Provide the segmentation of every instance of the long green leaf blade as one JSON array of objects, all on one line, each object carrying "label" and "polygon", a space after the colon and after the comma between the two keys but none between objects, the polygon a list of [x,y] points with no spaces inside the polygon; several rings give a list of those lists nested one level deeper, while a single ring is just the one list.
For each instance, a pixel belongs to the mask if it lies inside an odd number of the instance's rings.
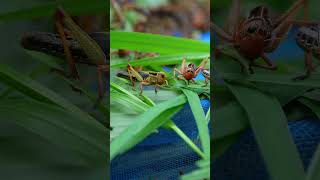
[{"label": "long green leaf blade", "polygon": [[253,89],[238,85],[226,83],[228,87],[245,110],[250,121],[251,126],[255,135],[256,139],[270,175],[273,180],[282,180],[286,179],[295,180],[301,180],[305,178],[304,169],[296,147],[292,139],[287,125],[287,121],[286,117],[278,100],[272,97]]},{"label": "long green leaf blade", "polygon": [[127,32],[111,31],[110,36],[110,47],[114,49],[123,49],[134,50],[142,52],[153,52],[163,54],[177,54],[186,53],[186,52],[190,53],[194,52],[201,53],[201,52],[206,53],[210,52],[210,44],[195,40],[189,39],[179,38],[168,36],[151,34],[143,33],[131,32]]},{"label": "long green leaf blade", "polygon": [[179,110],[186,101],[185,95],[180,95],[174,99],[161,103],[151,108],[139,116],[134,121],[127,129],[112,141],[110,148],[110,158],[111,160],[117,155],[129,149],[149,135],[152,132],[167,122],[172,115]]},{"label": "long green leaf blade", "polygon": [[197,125],[200,138],[204,153],[206,157],[206,158],[210,159],[210,142],[209,131],[204,111],[203,111],[199,97],[197,94],[189,90],[183,89],[183,93],[185,94],[187,98],[189,103]]}]

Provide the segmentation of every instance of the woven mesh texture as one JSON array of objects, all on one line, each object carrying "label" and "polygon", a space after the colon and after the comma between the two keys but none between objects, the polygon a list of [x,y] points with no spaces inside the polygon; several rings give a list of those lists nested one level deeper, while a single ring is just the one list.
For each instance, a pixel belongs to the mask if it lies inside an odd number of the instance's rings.
[{"label": "woven mesh texture", "polygon": [[[179,178],[179,172],[187,173],[195,169],[195,162],[201,158],[189,148],[175,133],[165,129],[160,128],[158,133],[155,133],[149,136],[142,142],[129,151],[113,159],[111,163],[111,180],[147,180],[151,179],[164,180],[174,180]],[[199,143],[197,139],[197,127],[192,113],[189,104],[186,104],[183,109],[176,114],[172,119],[180,129],[199,146]],[[201,103],[205,112],[206,112],[210,106],[209,100],[201,100]]]},{"label": "woven mesh texture", "polygon": [[[212,163],[211,172],[211,177],[216,180],[270,180],[269,176],[267,172],[254,137],[253,132],[249,129],[243,133],[238,142],[233,145],[220,157]],[[303,120],[290,122],[289,121],[288,125],[295,143],[296,144],[300,154],[300,156],[303,161],[305,169],[307,168],[320,140],[320,121],[312,120]]]}]

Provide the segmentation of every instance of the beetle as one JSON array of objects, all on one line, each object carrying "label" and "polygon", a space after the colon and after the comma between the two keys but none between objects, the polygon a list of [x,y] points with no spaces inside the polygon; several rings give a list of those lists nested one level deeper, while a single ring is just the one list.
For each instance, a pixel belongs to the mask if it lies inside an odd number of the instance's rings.
[{"label": "beetle", "polygon": [[[292,19],[293,16],[301,6],[306,5],[307,0],[298,0],[282,15],[274,20],[270,16],[269,9],[264,6],[258,6],[251,10],[248,16],[242,20],[240,17],[240,0],[233,0],[233,5],[230,13],[226,30],[223,30],[213,22],[211,24],[212,29],[220,38],[233,46],[239,53],[243,57],[248,60],[250,73],[253,74],[254,72],[252,68],[253,66],[271,70],[276,70],[277,66],[268,58],[266,54],[274,51],[279,45],[281,41],[286,35],[291,28],[292,25],[307,26],[316,24],[316,23],[303,20],[298,21]],[[262,58],[267,65],[256,64],[255,59]],[[215,52],[217,53],[222,52],[220,48],[215,47]]]}]

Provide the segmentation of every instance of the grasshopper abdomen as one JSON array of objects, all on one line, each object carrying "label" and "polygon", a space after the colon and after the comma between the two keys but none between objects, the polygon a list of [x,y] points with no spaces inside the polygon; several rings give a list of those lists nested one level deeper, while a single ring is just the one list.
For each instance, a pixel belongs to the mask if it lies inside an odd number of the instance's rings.
[{"label": "grasshopper abdomen", "polygon": [[[40,32],[29,32],[24,34],[21,40],[22,46],[26,49],[40,52],[44,53],[61,58],[65,58],[65,54],[60,36],[54,33]],[[77,63],[80,63],[90,65],[97,65],[89,60],[84,50],[80,47],[79,43],[75,39],[68,35],[67,38],[68,46],[71,52],[73,57]],[[105,32],[97,32],[93,33],[88,34],[92,39],[96,41],[98,45],[99,45],[106,56],[109,55],[109,44],[106,42],[109,42],[109,33]]]}]

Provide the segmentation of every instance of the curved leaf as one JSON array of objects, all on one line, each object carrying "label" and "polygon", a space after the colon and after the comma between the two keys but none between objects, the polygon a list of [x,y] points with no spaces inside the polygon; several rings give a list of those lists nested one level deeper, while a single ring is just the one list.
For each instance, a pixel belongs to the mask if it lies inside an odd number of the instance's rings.
[{"label": "curved leaf", "polygon": [[305,178],[304,169],[299,154],[290,134],[287,124],[287,120],[280,104],[277,99],[262,93],[254,89],[246,88],[248,87],[227,83],[225,83],[245,110],[248,117],[256,139],[270,175],[273,180],[281,180],[285,179],[296,180],[301,180]]}]

